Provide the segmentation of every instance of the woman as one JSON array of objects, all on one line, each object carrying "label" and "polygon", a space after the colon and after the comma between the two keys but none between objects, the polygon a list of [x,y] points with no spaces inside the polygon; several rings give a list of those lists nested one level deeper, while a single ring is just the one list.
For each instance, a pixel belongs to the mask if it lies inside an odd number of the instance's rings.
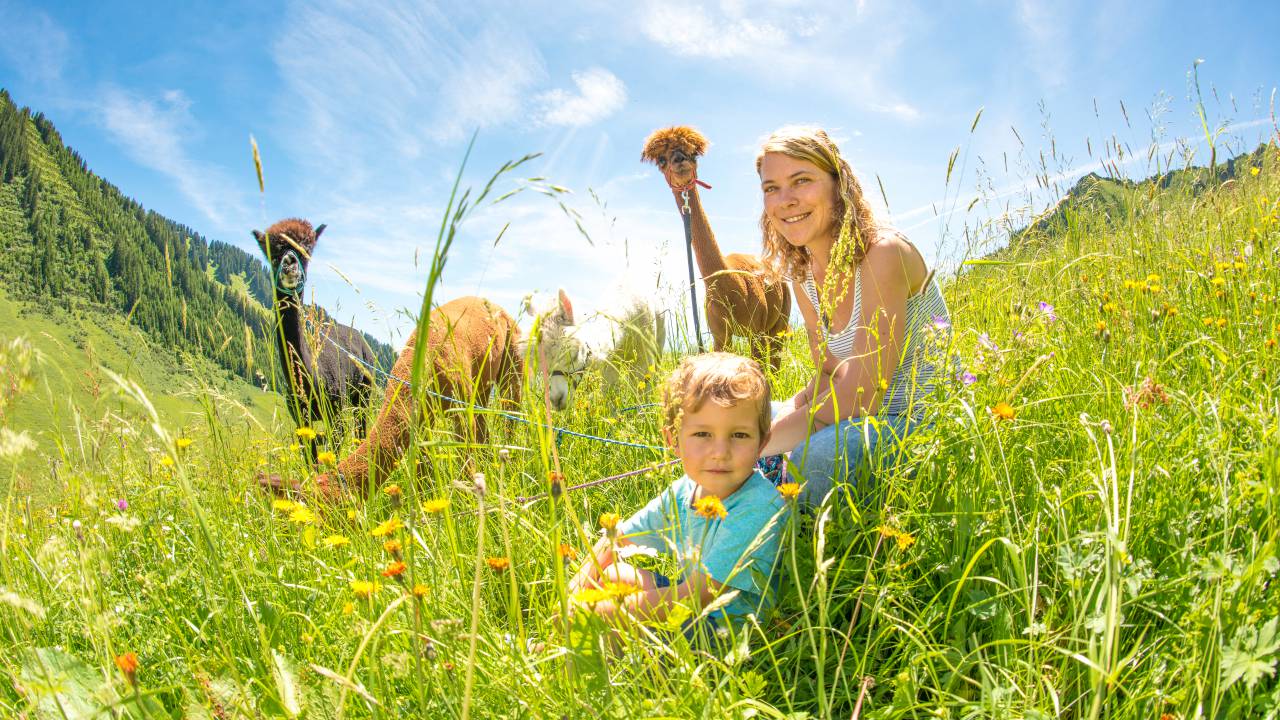
[{"label": "woman", "polygon": [[765,204],[761,218],[765,262],[792,281],[794,295],[804,320],[815,371],[813,379],[793,399],[776,410],[763,456],[791,450],[790,459],[802,474],[805,500],[819,504],[838,481],[855,481],[862,462],[897,446],[922,419],[920,400],[931,392],[942,365],[950,330],[949,314],[937,283],[919,251],[900,233],[876,220],[849,165],[823,130],[804,127],[785,127],[775,132],[762,145],[756,164]]}]

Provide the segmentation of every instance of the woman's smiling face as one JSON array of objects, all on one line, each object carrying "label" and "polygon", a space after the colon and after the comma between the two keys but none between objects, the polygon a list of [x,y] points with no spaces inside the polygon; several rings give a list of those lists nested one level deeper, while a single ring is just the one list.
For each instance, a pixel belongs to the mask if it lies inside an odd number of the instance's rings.
[{"label": "woman's smiling face", "polygon": [[797,247],[806,247],[816,240],[832,241],[834,237],[833,229],[836,223],[836,182],[830,175],[811,162],[775,152],[765,153],[760,166],[760,175],[765,211],[773,228],[790,244]]}]

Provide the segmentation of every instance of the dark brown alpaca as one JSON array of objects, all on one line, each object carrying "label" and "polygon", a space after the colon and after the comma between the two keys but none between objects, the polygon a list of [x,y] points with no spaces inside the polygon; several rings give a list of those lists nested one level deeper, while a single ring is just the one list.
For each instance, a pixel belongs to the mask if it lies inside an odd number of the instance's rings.
[{"label": "dark brown alpaca", "polygon": [[725,351],[734,335],[747,337],[754,359],[776,370],[780,359],[783,333],[789,328],[790,296],[785,284],[766,269],[757,256],[743,254],[722,255],[710,226],[697,187],[697,158],[705,153],[709,141],[696,130],[683,125],[655,131],[646,140],[641,159],[658,165],[672,191],[678,208],[684,209],[683,192],[688,192],[692,246],[699,270],[706,287],[705,312],[715,351]]},{"label": "dark brown alpaca", "polygon": [[372,375],[350,356],[372,365],[376,359],[361,333],[349,326],[334,322],[316,323],[317,346],[313,349],[307,341],[303,296],[307,267],[319,237],[325,228],[323,224],[314,229],[308,221],[294,218],[274,223],[265,233],[257,230],[252,232],[268,260],[274,281],[274,305],[278,320],[276,343],[286,380],[285,396],[292,418],[299,426],[312,426],[324,420],[339,417],[343,408],[363,406],[373,387]]},{"label": "dark brown alpaca", "polygon": [[[485,406],[491,389],[497,388],[497,398],[519,404],[521,392],[521,354],[519,348],[519,330],[514,320],[501,308],[479,297],[464,297],[450,301],[431,312],[422,378],[433,393]],[[323,497],[337,497],[344,485],[363,492],[387,476],[403,455],[412,437],[413,410],[412,393],[404,383],[412,380],[416,331],[396,361],[386,387],[384,406],[369,435],[352,454],[341,461],[333,472],[319,475],[314,480],[316,491]],[[435,395],[422,393],[420,426],[425,428],[435,412],[460,406]],[[475,416],[475,425],[460,428],[469,431],[477,441],[482,441],[485,433],[483,416]],[[265,481],[270,485],[280,487],[279,479]]]}]

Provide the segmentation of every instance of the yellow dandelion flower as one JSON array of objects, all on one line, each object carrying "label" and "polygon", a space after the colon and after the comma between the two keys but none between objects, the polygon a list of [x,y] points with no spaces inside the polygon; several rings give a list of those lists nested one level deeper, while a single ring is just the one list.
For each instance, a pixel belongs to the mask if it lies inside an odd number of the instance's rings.
[{"label": "yellow dandelion flower", "polygon": [[559,543],[557,550],[557,555],[562,558],[572,561],[577,559],[578,555],[577,551],[570,545],[566,543]]},{"label": "yellow dandelion flower", "polygon": [[176,448],[180,450],[184,450],[189,447],[193,444],[193,440],[189,438],[185,437],[179,437],[175,439],[175,444]]},{"label": "yellow dandelion flower", "polygon": [[591,606],[611,599],[610,593],[600,588],[586,588],[573,594],[570,599],[576,604]]},{"label": "yellow dandelion flower", "polygon": [[1104,313],[1114,313],[1118,307],[1112,302],[1108,302],[1103,304],[1102,308],[1101,308]]},{"label": "yellow dandelion flower", "polygon": [[626,597],[640,592],[640,588],[630,582],[608,581],[603,584],[602,589],[613,599],[620,600]]},{"label": "yellow dandelion flower", "polygon": [[487,557],[486,562],[490,569],[496,572],[503,572],[510,568],[510,560],[505,557]]},{"label": "yellow dandelion flower", "polygon": [[1259,168],[1255,166],[1250,168],[1250,175],[1255,177],[1259,175],[1260,171],[1260,169]]},{"label": "yellow dandelion flower", "polygon": [[402,522],[396,517],[393,517],[388,520],[381,523],[369,532],[373,537],[383,537],[391,535],[404,527]]},{"label": "yellow dandelion flower", "polygon": [[308,426],[303,426],[295,429],[295,434],[297,437],[307,441],[314,440],[318,435],[314,429]]},{"label": "yellow dandelion flower", "polygon": [[345,602],[342,608],[342,615],[349,615],[353,613],[355,609],[354,604],[350,602]]},{"label": "yellow dandelion flower", "polygon": [[1145,280],[1148,283],[1159,283],[1162,279],[1161,275],[1153,273],[1147,276]]},{"label": "yellow dandelion flower", "polygon": [[800,492],[800,484],[792,482],[788,482],[777,485],[777,491],[785,500],[790,501],[797,499]]},{"label": "yellow dandelion flower", "polygon": [[173,466],[174,462],[172,458],[168,455],[164,455],[159,458],[159,464],[165,468],[169,468]]},{"label": "yellow dandelion flower", "polygon": [[694,502],[695,514],[707,520],[719,520],[727,516],[727,511],[719,497],[712,495],[708,495]]},{"label": "yellow dandelion flower", "polygon": [[295,442],[290,444],[288,448],[289,452],[297,452],[301,449],[301,445]]},{"label": "yellow dandelion flower", "polygon": [[1016,411],[1008,402],[1000,401],[993,407],[989,409],[993,417],[999,420],[1013,420],[1016,416]]},{"label": "yellow dandelion flower", "polygon": [[619,513],[609,512],[600,514],[599,523],[602,529],[610,532],[614,531],[621,520]]},{"label": "yellow dandelion flower", "polygon": [[1211,280],[1211,284],[1215,286],[1221,286],[1225,284],[1226,280],[1221,276],[1216,276]]},{"label": "yellow dandelion flower", "polygon": [[353,594],[362,599],[368,599],[378,592],[381,588],[380,583],[362,580],[352,580],[350,583],[350,588]]},{"label": "yellow dandelion flower", "polygon": [[343,547],[350,545],[351,541],[346,536],[338,534],[334,534],[326,537],[323,541],[324,545],[331,548]]},{"label": "yellow dandelion flower", "polygon": [[402,496],[402,490],[400,485],[396,484],[392,484],[385,487],[383,491],[387,496],[395,498]]},{"label": "yellow dandelion flower", "polygon": [[405,573],[407,569],[407,565],[402,561],[397,560],[390,563],[388,565],[382,572],[382,576],[387,577],[395,578]]},{"label": "yellow dandelion flower", "polygon": [[904,550],[913,545],[916,541],[914,536],[904,531],[899,531],[895,538],[899,550]]},{"label": "yellow dandelion flower", "polygon": [[427,596],[429,592],[429,588],[425,585],[421,583],[416,583],[413,587],[411,591],[414,596],[421,599]]},{"label": "yellow dandelion flower", "polygon": [[317,454],[317,462],[323,465],[334,465],[337,461],[336,454],[331,451],[322,451]]},{"label": "yellow dandelion flower", "polygon": [[1227,326],[1228,322],[1227,318],[1223,317],[1219,317],[1216,321],[1217,328],[1222,328]]},{"label": "yellow dandelion flower", "polygon": [[441,512],[448,508],[450,504],[449,500],[445,498],[435,498],[426,500],[421,504],[421,508],[424,513],[431,514],[436,514]]},{"label": "yellow dandelion flower", "polygon": [[298,504],[294,502],[286,499],[274,499],[272,502],[272,508],[275,510],[285,512],[292,511]]},{"label": "yellow dandelion flower", "polygon": [[1276,347],[1277,343],[1276,339],[1272,338],[1268,338],[1265,343],[1265,348],[1270,349]]},{"label": "yellow dandelion flower", "polygon": [[314,522],[316,518],[315,514],[308,508],[304,506],[298,505],[290,512],[288,519],[291,522],[297,524],[308,524]]},{"label": "yellow dandelion flower", "polygon": [[1098,320],[1095,324],[1095,330],[1099,333],[1107,330],[1107,323],[1103,320]]},{"label": "yellow dandelion flower", "polygon": [[383,543],[384,550],[389,553],[394,555],[400,553],[402,550],[402,544],[400,540],[396,539],[390,539]]}]

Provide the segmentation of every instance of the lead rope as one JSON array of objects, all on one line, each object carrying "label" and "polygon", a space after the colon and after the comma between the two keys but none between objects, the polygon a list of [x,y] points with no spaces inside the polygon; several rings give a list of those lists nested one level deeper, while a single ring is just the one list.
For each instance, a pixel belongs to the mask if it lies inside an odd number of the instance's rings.
[{"label": "lead rope", "polygon": [[698,179],[695,174],[694,178],[685,186],[672,189],[680,192],[683,203],[681,214],[685,233],[691,304],[691,310],[693,318],[699,353],[705,352],[704,342],[700,328],[692,246],[690,191],[696,184],[710,190],[710,185]]}]

